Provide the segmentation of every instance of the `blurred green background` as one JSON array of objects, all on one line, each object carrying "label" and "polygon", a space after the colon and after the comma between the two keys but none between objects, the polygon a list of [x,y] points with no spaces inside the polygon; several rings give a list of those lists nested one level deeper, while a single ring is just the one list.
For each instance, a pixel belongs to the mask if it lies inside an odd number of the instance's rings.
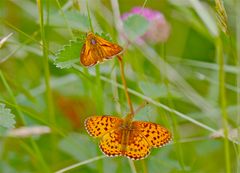
[{"label": "blurred green background", "polygon": [[[229,172],[240,172],[240,149],[239,145],[240,105],[240,12],[240,2],[233,0],[224,1],[223,6],[218,6],[221,1],[177,0],[141,0],[87,0],[0,0],[0,7],[0,104],[0,173],[54,172],[77,163],[81,165],[66,172],[136,172],[143,173],[162,172],[166,173],[183,172],[209,172],[214,173]],[[136,115],[134,119],[158,123],[168,128],[173,133],[173,139],[171,143],[161,148],[151,150],[151,154],[146,159],[138,161],[131,161],[124,157],[103,157],[98,147],[98,139],[93,139],[86,133],[83,122],[89,115],[114,115],[122,117],[130,113],[124,92],[118,84],[122,83],[117,58],[113,59],[87,69],[78,62],[83,42],[75,40],[90,30],[87,6],[87,1],[92,25],[95,32],[104,33],[124,47],[125,51],[123,57],[127,82],[134,108],[138,107],[145,99],[150,103]],[[134,33],[140,38],[141,32],[146,32],[149,23],[136,19],[136,23],[126,22],[122,23],[118,15],[128,12],[135,6],[150,8],[163,14],[170,27],[170,34],[167,41],[156,43],[146,42],[142,43],[138,39],[127,42],[121,33],[126,25],[135,32],[126,32],[127,37],[132,38]],[[224,7],[227,15],[227,21],[223,10],[219,7]],[[23,132],[19,130],[24,127]]]}]

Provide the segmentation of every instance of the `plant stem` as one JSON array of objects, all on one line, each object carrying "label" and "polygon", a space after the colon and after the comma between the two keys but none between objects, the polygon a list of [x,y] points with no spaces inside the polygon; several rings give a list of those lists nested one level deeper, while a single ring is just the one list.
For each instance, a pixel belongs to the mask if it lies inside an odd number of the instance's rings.
[{"label": "plant stem", "polygon": [[[46,38],[46,32],[45,32],[43,8],[42,0],[37,0],[38,9],[39,15],[39,19],[41,35],[41,38],[43,46],[42,48],[43,58],[44,75],[46,90],[46,95],[47,109],[50,125],[51,123],[54,127],[56,124],[55,114],[54,110],[53,97],[51,88],[50,83],[50,75],[48,58],[49,56],[48,46],[49,46],[48,42]],[[56,153],[57,155],[56,148],[56,140],[54,134],[52,133],[51,137],[51,141],[53,148],[51,151],[51,156],[52,162],[56,157],[57,159]],[[50,2],[46,2],[47,8],[48,10],[49,3]],[[47,21],[46,25],[48,25],[48,12],[47,15]]]},{"label": "plant stem", "polygon": [[16,106],[16,110],[18,115],[19,115],[21,123],[24,125],[26,124],[23,113],[21,112],[18,105],[13,93],[6,80],[1,70],[0,71],[0,77],[2,81],[4,86],[9,94],[12,101]]},{"label": "plant stem", "polygon": [[102,159],[106,157],[105,155],[101,155],[101,156],[96,157],[83,161],[76,164],[74,164],[70,166],[64,168],[55,172],[56,173],[62,173],[75,168],[80,166],[88,164],[98,160]]},{"label": "plant stem", "polygon": [[97,109],[97,113],[102,113],[104,106],[104,102],[102,101],[103,99],[103,88],[100,77],[100,66],[96,66],[95,68],[96,72],[96,77],[95,75],[96,80],[96,84],[94,88],[94,90],[95,94],[94,94],[96,97]]},{"label": "plant stem", "polygon": [[[39,30],[34,31],[32,35],[29,35],[24,32],[21,30],[17,28],[7,21],[3,21],[3,23],[4,23],[8,26],[24,36],[25,37],[41,46],[41,47],[45,47],[44,46],[44,45],[34,38],[32,37],[34,37],[38,34]],[[47,51],[53,55],[55,55],[55,53],[47,48],[46,46],[45,48],[49,50]],[[25,42],[22,43],[25,44]]]},{"label": "plant stem", "polygon": [[[236,64],[238,70],[237,77],[237,86],[238,90],[237,95],[237,105],[240,105],[240,72],[240,24],[239,22],[240,18],[240,14],[239,7],[240,9],[240,4],[239,0],[235,0],[236,20],[235,19],[236,23]],[[238,135],[238,139],[240,139],[240,107],[238,107],[237,114],[237,119]],[[240,145],[238,145],[237,165],[237,169],[236,172],[239,172],[240,170]]]},{"label": "plant stem", "polygon": [[[119,101],[119,97],[118,88],[116,86],[112,85],[110,86],[112,86],[112,90],[113,96],[115,103],[115,107],[116,111],[118,114],[122,114],[121,109],[121,107]],[[116,72],[117,70],[118,69],[114,68],[112,73],[111,75],[111,79],[116,82],[117,80],[117,76]]]},{"label": "plant stem", "polygon": [[123,63],[122,58],[119,54],[117,57],[118,57],[120,67],[120,71],[123,85],[124,87],[125,94],[127,99],[130,111],[131,116],[133,116],[130,118],[133,118],[134,114],[134,112],[131,100],[129,95],[126,81],[124,71],[124,67]]},{"label": "plant stem", "polygon": [[42,0],[37,0],[39,10],[40,24],[41,36],[43,44],[43,50],[42,48],[43,54],[44,73],[46,89],[47,104],[49,115],[49,121],[54,124],[55,124],[55,116],[53,102],[52,93],[50,85],[50,74],[49,70],[48,55],[48,44],[46,40],[45,29],[43,20],[43,13]]},{"label": "plant stem", "polygon": [[226,109],[226,104],[225,85],[224,86],[225,81],[224,64],[223,48],[222,43],[220,36],[218,36],[216,42],[216,54],[219,65],[219,81],[220,99],[221,108],[222,118],[222,123],[224,130],[224,141],[225,157],[226,171],[227,173],[231,173],[231,166],[229,146],[228,135],[228,124],[227,119],[228,117]]},{"label": "plant stem", "polygon": [[[64,14],[63,9],[62,11],[61,5],[59,1],[60,0],[56,0],[56,2],[60,11],[61,14],[63,18],[68,30],[72,37],[74,36],[72,30],[69,25],[68,22],[68,21],[65,15]],[[42,0],[38,0],[36,1],[40,1]]]},{"label": "plant stem", "polygon": [[143,173],[147,173],[148,172],[146,166],[145,160],[143,160],[145,159],[141,160],[142,170]]},{"label": "plant stem", "polygon": [[134,161],[130,159],[128,159],[131,170],[132,173],[137,173],[135,165],[134,166]]},{"label": "plant stem", "polygon": [[88,4],[88,0],[86,4],[87,5],[88,19],[91,31],[94,32],[94,30],[91,19],[89,5]]}]

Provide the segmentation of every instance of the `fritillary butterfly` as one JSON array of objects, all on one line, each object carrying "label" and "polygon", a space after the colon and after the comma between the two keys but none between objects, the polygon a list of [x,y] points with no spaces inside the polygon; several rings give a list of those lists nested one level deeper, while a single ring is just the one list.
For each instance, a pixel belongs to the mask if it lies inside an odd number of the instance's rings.
[{"label": "fritillary butterfly", "polygon": [[106,116],[91,116],[85,120],[85,126],[88,133],[92,136],[101,138],[99,145],[100,148],[103,153],[108,156],[125,156],[135,160],[142,159],[148,156],[152,147],[156,147],[155,148],[163,146],[171,140],[171,133],[165,128],[157,124],[149,122],[131,121],[132,115],[128,116],[124,119],[119,118],[114,116],[110,116],[104,115]]}]

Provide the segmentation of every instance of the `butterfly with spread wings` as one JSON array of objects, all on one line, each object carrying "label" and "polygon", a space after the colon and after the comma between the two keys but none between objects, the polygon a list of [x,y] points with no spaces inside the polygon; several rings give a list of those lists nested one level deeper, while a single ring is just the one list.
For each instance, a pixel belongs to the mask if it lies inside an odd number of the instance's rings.
[{"label": "butterfly with spread wings", "polygon": [[96,137],[101,139],[99,145],[100,149],[105,155],[113,157],[114,156],[124,156],[129,158],[135,160],[143,159],[149,155],[151,148],[157,148],[163,146],[171,141],[171,132],[166,128],[158,124],[150,122],[136,121],[132,121],[132,116],[130,114],[123,119],[115,116],[101,115],[103,116],[91,116],[85,120],[85,127],[87,131],[91,136]]},{"label": "butterfly with spread wings", "polygon": [[80,60],[81,64],[87,67],[93,66],[94,65],[107,59],[110,59],[117,55],[121,54],[123,50],[123,48],[117,44],[113,43],[110,42],[96,35],[92,32],[88,32],[87,35],[85,43],[82,48],[80,56]]}]

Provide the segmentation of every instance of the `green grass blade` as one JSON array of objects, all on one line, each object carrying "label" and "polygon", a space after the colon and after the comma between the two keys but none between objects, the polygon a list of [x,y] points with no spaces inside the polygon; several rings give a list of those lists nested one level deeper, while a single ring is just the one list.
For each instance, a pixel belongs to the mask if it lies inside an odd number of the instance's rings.
[{"label": "green grass blade", "polygon": [[220,99],[221,108],[222,118],[222,124],[224,131],[224,143],[225,155],[226,171],[227,173],[231,173],[231,165],[229,145],[228,136],[228,120],[227,122],[228,117],[226,109],[227,104],[226,100],[225,85],[224,86],[225,81],[224,64],[224,60],[222,42],[220,36],[216,41],[216,54],[219,65],[219,81]]},{"label": "green grass blade", "polygon": [[69,166],[55,172],[56,173],[62,173],[78,167],[84,165],[91,163],[95,161],[100,160],[106,157],[107,156],[102,155],[97,157],[96,157],[86,160],[82,162],[80,162],[76,164]]}]

